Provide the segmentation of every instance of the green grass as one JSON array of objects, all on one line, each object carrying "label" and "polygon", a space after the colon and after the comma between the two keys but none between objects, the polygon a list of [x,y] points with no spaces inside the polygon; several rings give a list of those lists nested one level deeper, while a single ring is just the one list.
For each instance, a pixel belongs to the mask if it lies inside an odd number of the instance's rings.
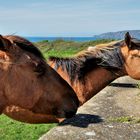
[{"label": "green grass", "polygon": [[137,87],[138,88],[140,89],[140,82],[138,82]]},{"label": "green grass", "polygon": [[0,116],[0,140],[36,140],[42,135],[52,128],[56,126],[56,124],[29,124],[23,123],[16,121],[13,120],[9,118],[4,115]]},{"label": "green grass", "polygon": [[[52,128],[56,126],[58,124],[28,124],[15,121],[9,118],[4,115],[1,115],[0,118],[0,140],[36,140],[42,135],[48,131]],[[46,58],[47,58],[50,56],[61,56],[66,57],[71,56],[80,51],[85,49],[89,46],[94,46],[97,44],[102,43],[106,43],[111,41],[113,40],[101,40],[85,42],[81,42],[65,41],[60,39],[52,42],[46,41],[35,43],[41,50]]]},{"label": "green grass", "polygon": [[124,123],[140,123],[140,118],[138,118],[130,116],[121,116],[123,117],[109,118],[108,121],[111,122]]},{"label": "green grass", "polygon": [[50,56],[68,57],[73,55],[85,49],[90,46],[94,46],[98,44],[105,43],[107,43],[112,41],[114,40],[108,39],[107,40],[105,39],[93,41],[83,42],[66,41],[65,41],[61,39],[58,40],[54,41],[43,41],[35,43],[41,50],[46,58],[48,58]]}]

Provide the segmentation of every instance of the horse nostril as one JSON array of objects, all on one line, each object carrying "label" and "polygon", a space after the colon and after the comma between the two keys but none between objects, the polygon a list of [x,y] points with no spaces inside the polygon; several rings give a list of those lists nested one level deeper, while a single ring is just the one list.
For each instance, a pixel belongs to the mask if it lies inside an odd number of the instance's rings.
[{"label": "horse nostril", "polygon": [[65,116],[66,118],[70,118],[74,116],[75,115],[77,110],[73,110],[69,111],[65,111]]}]

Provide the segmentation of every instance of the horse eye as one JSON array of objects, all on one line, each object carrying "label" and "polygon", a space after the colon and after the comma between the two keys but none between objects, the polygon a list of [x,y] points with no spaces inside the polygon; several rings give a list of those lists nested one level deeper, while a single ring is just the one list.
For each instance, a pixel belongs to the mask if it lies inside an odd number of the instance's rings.
[{"label": "horse eye", "polygon": [[38,76],[43,76],[44,75],[46,71],[46,67],[41,63],[37,65],[34,71],[34,72],[38,73]]}]

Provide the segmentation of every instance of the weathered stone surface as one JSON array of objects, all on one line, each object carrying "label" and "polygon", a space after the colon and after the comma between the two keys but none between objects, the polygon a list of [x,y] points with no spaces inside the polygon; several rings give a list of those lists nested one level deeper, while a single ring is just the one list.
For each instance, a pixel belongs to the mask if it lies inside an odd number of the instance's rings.
[{"label": "weathered stone surface", "polygon": [[140,140],[140,123],[131,121],[129,122],[123,122],[113,121],[117,118],[126,117],[130,116],[128,117],[140,118],[140,89],[134,87],[138,82],[128,77],[124,77],[118,79],[114,81],[112,85],[107,87],[82,106],[79,109],[76,116],[70,119],[68,119],[63,122],[58,126],[42,136],[39,140]]}]

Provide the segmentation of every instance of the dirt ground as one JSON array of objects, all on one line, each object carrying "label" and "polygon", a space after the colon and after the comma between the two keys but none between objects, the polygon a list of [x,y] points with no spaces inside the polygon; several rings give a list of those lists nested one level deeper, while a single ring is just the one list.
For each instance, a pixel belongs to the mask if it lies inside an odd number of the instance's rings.
[{"label": "dirt ground", "polygon": [[108,86],[95,96],[89,101],[79,108],[79,109],[76,116],[70,119],[68,119],[63,122],[58,126],[49,131],[49,132],[41,137],[40,140],[140,140],[140,90],[137,86],[138,81],[132,79],[128,77],[124,77],[116,80],[109,86]]}]

